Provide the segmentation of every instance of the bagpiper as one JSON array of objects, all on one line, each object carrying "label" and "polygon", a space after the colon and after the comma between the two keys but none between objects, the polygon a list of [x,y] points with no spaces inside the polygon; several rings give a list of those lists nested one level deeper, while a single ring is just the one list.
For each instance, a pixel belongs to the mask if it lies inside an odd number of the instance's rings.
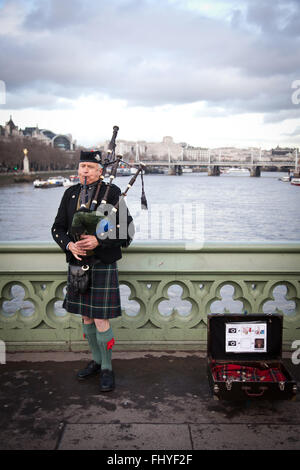
[{"label": "bagpiper", "polygon": [[[92,359],[85,368],[77,372],[77,378],[82,381],[100,372],[100,392],[112,391],[115,387],[115,379],[112,367],[112,348],[115,342],[110,319],[121,316],[121,306],[117,262],[122,256],[122,247],[128,247],[134,237],[134,227],[132,218],[125,203],[125,197],[128,190],[132,185],[138,173],[143,171],[141,165],[129,183],[125,192],[121,193],[120,188],[113,183],[121,156],[116,158],[113,162],[109,183],[104,183],[104,174],[106,170],[105,162],[100,151],[81,151],[78,172],[80,182],[66,190],[62,198],[52,229],[52,235],[55,241],[66,254],[66,260],[69,265],[68,270],[67,292],[62,306],[69,312],[82,315],[83,336],[87,339],[92,355]],[[113,136],[109,146],[109,151],[113,153],[115,146],[115,139],[118,129],[115,125]]]}]

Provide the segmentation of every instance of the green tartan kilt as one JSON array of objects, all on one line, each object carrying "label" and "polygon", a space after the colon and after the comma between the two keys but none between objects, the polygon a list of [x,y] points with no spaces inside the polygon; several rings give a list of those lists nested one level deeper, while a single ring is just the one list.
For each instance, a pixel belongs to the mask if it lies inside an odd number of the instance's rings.
[{"label": "green tartan kilt", "polygon": [[70,275],[68,270],[68,278],[67,293],[63,302],[63,306],[68,312],[98,319],[109,319],[121,316],[121,306],[118,273],[117,263],[107,264],[100,262],[90,267],[90,280],[88,290],[83,294],[75,294],[68,288]]}]

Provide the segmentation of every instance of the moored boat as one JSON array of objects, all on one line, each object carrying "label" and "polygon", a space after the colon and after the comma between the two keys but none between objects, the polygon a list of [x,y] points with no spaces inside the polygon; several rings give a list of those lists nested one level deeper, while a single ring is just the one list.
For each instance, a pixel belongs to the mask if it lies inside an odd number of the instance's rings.
[{"label": "moored boat", "polygon": [[59,186],[63,186],[64,180],[65,178],[61,176],[56,176],[58,177],[52,177],[48,178],[48,180],[47,181],[51,184],[49,185]]},{"label": "moored boat", "polygon": [[78,182],[79,184],[79,177],[77,177],[73,176],[71,180],[71,176],[70,178],[65,178],[63,184],[64,187],[70,187],[76,185]]},{"label": "moored boat", "polygon": [[283,176],[278,179],[281,181],[286,182],[290,182],[290,177],[288,176]]},{"label": "moored boat", "polygon": [[300,178],[294,178],[291,180],[291,184],[293,185],[300,186]]},{"label": "moored boat", "polygon": [[80,179],[79,181],[79,176],[77,175],[70,175],[69,180],[72,182],[77,184],[78,182],[79,184]]},{"label": "moored boat", "polygon": [[33,183],[34,188],[47,188],[51,187],[51,185],[47,180],[43,180],[37,179],[38,180],[34,180]]},{"label": "moored boat", "polygon": [[192,168],[183,167],[182,169],[182,173],[192,173]]},{"label": "moored boat", "polygon": [[122,166],[117,169],[117,176],[130,176],[131,174],[131,169],[128,167],[127,167]]},{"label": "moored boat", "polygon": [[223,173],[228,174],[249,174],[249,170],[246,168],[232,167],[230,167],[222,171]]}]

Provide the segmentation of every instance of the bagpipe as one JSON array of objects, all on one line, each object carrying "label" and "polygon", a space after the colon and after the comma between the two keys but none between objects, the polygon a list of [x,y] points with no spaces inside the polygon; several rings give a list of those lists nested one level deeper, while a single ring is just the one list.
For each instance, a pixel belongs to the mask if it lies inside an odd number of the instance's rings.
[{"label": "bagpipe", "polygon": [[[104,247],[127,246],[131,243],[133,235],[129,233],[132,219],[126,206],[123,202],[125,199],[129,190],[133,185],[140,173],[142,185],[141,205],[143,210],[148,208],[144,188],[143,176],[145,165],[140,163],[135,173],[114,205],[109,204],[109,196],[113,186],[113,182],[117,175],[118,168],[121,162],[131,167],[133,166],[122,160],[122,154],[115,155],[116,139],[119,127],[114,125],[112,137],[105,155],[102,151],[82,152],[91,155],[91,160],[100,164],[103,170],[90,203],[91,204],[87,204],[88,192],[86,177],[83,186],[83,201],[73,217],[71,229],[71,234],[76,242],[79,240],[83,234],[91,235],[95,235],[99,242],[100,246]],[[83,270],[89,269],[89,256],[85,256],[81,265]],[[99,193],[103,185],[106,185],[105,192],[103,197],[99,206],[97,206]],[[111,169],[108,183],[103,183],[109,168]]]}]

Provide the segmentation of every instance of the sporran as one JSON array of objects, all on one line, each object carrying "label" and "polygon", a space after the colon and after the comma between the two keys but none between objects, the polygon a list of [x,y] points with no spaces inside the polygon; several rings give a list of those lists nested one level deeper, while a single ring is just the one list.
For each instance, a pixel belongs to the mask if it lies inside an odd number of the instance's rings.
[{"label": "sporran", "polygon": [[81,265],[75,265],[69,264],[69,277],[68,288],[75,294],[84,294],[87,290],[89,286],[89,282],[90,278],[89,273],[89,266],[87,265],[79,266]]}]

